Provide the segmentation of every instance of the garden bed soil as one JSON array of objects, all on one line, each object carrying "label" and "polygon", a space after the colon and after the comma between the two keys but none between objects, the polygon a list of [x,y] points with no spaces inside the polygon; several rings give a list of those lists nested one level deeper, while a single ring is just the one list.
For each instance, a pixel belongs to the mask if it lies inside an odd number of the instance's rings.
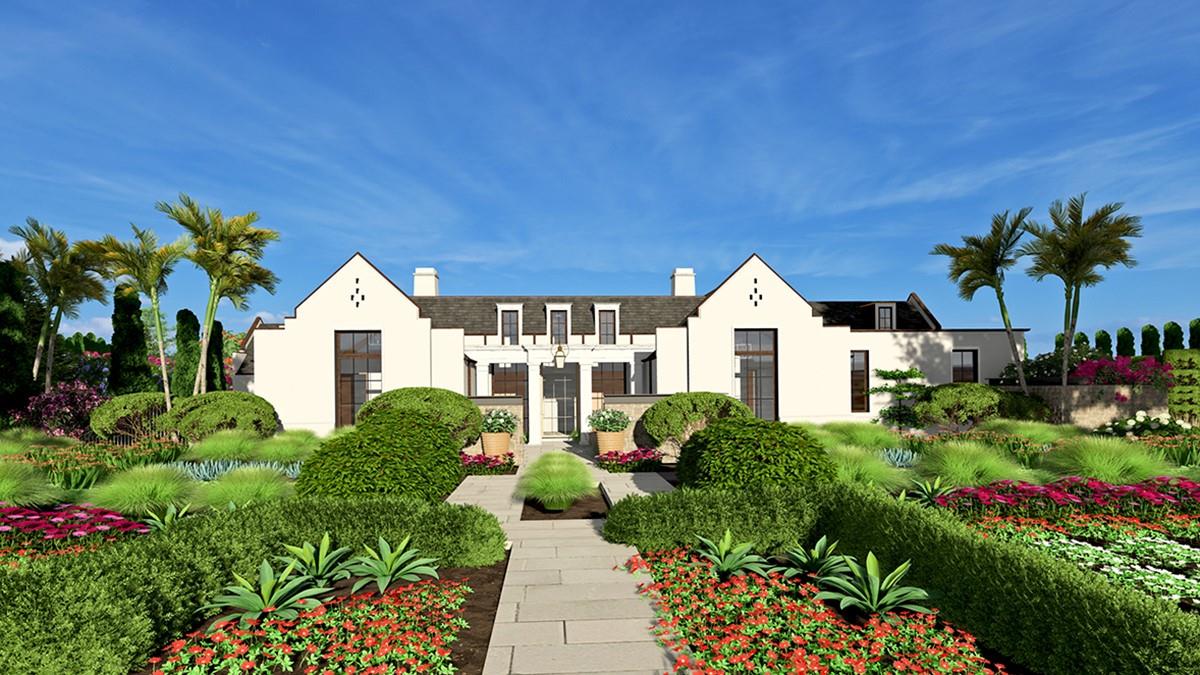
[{"label": "garden bed soil", "polygon": [[[504,559],[490,566],[469,568],[442,568],[438,570],[440,580],[463,580],[472,590],[461,610],[461,615],[469,626],[459,632],[456,641],[451,644],[451,659],[458,672],[467,675],[482,675],[505,576],[511,553],[506,553]],[[354,580],[344,580],[336,583],[330,597],[349,597]],[[224,620],[225,616],[216,616],[206,620],[195,631],[208,631],[214,623]],[[154,668],[148,664],[135,672],[135,675],[152,675]],[[278,675],[295,675],[304,671],[302,667],[294,670],[277,670]],[[377,592],[376,586],[371,584],[360,589],[360,594]]]},{"label": "garden bed soil", "polygon": [[608,510],[608,505],[601,493],[578,500],[565,511],[548,511],[540,503],[530,499],[526,499],[522,510],[521,521],[594,519],[605,518]]}]

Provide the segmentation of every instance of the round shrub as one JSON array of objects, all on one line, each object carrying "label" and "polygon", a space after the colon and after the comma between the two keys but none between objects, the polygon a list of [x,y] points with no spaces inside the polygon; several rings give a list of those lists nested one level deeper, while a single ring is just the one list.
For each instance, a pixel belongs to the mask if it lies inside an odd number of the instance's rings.
[{"label": "round shrub", "polygon": [[780,422],[751,418],[723,418],[696,432],[682,448],[678,465],[678,473],[681,483],[686,486],[723,488],[732,490],[745,489],[749,486],[767,484],[787,485],[834,480],[836,472],[833,463],[821,445],[801,427]]},{"label": "round shrub", "polygon": [[118,436],[138,439],[153,436],[155,432],[155,421],[166,412],[165,397],[161,392],[142,392],[117,396],[103,403],[91,413],[90,426],[95,434],[104,439],[110,439]]},{"label": "round shrub", "polygon": [[955,383],[936,386],[928,390],[927,398],[914,406],[916,412],[922,423],[955,429],[965,429],[998,416],[1002,399],[1000,391],[990,386],[978,383]]},{"label": "round shrub", "polygon": [[303,465],[296,485],[300,494],[344,497],[369,494],[398,494],[434,500],[442,499],[455,489],[465,476],[465,470],[459,457],[459,441],[447,426],[418,409],[398,408],[377,411],[358,425],[355,431],[328,438]]},{"label": "round shrub", "polygon": [[469,446],[479,439],[482,428],[482,415],[480,409],[465,396],[446,389],[431,387],[409,387],[384,392],[362,406],[357,414],[356,423],[361,424],[381,411],[393,409],[408,409],[417,410],[439,421],[450,429],[458,443],[458,449]]},{"label": "round shrub", "polygon": [[235,429],[250,432],[264,438],[273,435],[279,426],[275,409],[268,401],[251,393],[236,391],[218,391],[182,399],[161,420],[160,424],[165,431],[175,432],[189,442],[198,441],[220,430]]},{"label": "round shrub", "polygon": [[645,411],[638,423],[655,447],[673,444],[677,447],[682,447],[694,433],[704,428],[715,420],[727,418],[753,418],[753,412],[742,402],[723,394],[708,392],[684,392],[670,395],[656,402]]}]

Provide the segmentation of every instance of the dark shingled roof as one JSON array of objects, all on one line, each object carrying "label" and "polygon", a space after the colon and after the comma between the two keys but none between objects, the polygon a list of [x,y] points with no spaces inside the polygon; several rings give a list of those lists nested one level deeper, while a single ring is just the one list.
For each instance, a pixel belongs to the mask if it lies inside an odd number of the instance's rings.
[{"label": "dark shingled roof", "polygon": [[938,327],[931,325],[910,298],[909,300],[857,301],[812,301],[815,314],[821,316],[825,326],[847,326],[853,329],[875,329],[875,321],[874,308],[877,303],[895,302],[896,310],[896,330],[931,330]]},{"label": "dark shingled roof", "polygon": [[522,304],[524,321],[523,333],[529,335],[544,334],[548,331],[545,304],[571,304],[571,334],[595,334],[593,306],[597,304],[620,304],[620,331],[624,334],[653,334],[657,328],[682,326],[704,300],[705,296],[409,296],[419,308],[421,316],[431,319],[432,328],[441,329],[462,328],[467,335],[495,335],[498,327],[496,304]]}]

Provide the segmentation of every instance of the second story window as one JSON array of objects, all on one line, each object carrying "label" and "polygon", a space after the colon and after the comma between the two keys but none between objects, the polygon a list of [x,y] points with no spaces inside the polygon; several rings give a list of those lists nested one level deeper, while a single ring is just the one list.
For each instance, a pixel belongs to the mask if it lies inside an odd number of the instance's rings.
[{"label": "second story window", "polygon": [[602,310],[598,312],[599,326],[599,340],[600,344],[616,344],[616,310]]},{"label": "second story window", "polygon": [[877,306],[877,330],[894,330],[894,307],[890,306]]},{"label": "second story window", "polygon": [[566,310],[552,310],[550,313],[550,335],[552,344],[566,344],[568,332],[567,322],[568,314]]},{"label": "second story window", "polygon": [[501,343],[507,345],[514,345],[519,344],[519,313],[515,310],[503,310],[501,313]]}]

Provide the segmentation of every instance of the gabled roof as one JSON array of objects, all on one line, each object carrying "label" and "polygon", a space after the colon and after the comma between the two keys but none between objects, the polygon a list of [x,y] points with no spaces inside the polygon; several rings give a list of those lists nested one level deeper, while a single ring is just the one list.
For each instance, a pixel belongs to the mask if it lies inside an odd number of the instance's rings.
[{"label": "gabled roof", "polygon": [[895,329],[904,331],[919,330],[939,330],[941,325],[923,308],[923,303],[919,306],[913,303],[914,294],[905,300],[837,301],[817,301],[812,303],[815,315],[820,316],[825,326],[847,326],[853,329],[876,329],[875,308],[877,304],[895,304]]},{"label": "gabled roof", "polygon": [[468,335],[495,335],[498,328],[497,304],[521,304],[523,322],[522,333],[528,335],[547,334],[547,317],[544,309],[546,304],[569,304],[571,308],[570,334],[592,334],[596,331],[593,307],[597,304],[619,304],[620,330],[622,334],[653,334],[657,328],[681,326],[703,301],[705,296],[416,296],[410,298],[419,308],[421,316],[431,319],[432,328],[461,329]]}]

